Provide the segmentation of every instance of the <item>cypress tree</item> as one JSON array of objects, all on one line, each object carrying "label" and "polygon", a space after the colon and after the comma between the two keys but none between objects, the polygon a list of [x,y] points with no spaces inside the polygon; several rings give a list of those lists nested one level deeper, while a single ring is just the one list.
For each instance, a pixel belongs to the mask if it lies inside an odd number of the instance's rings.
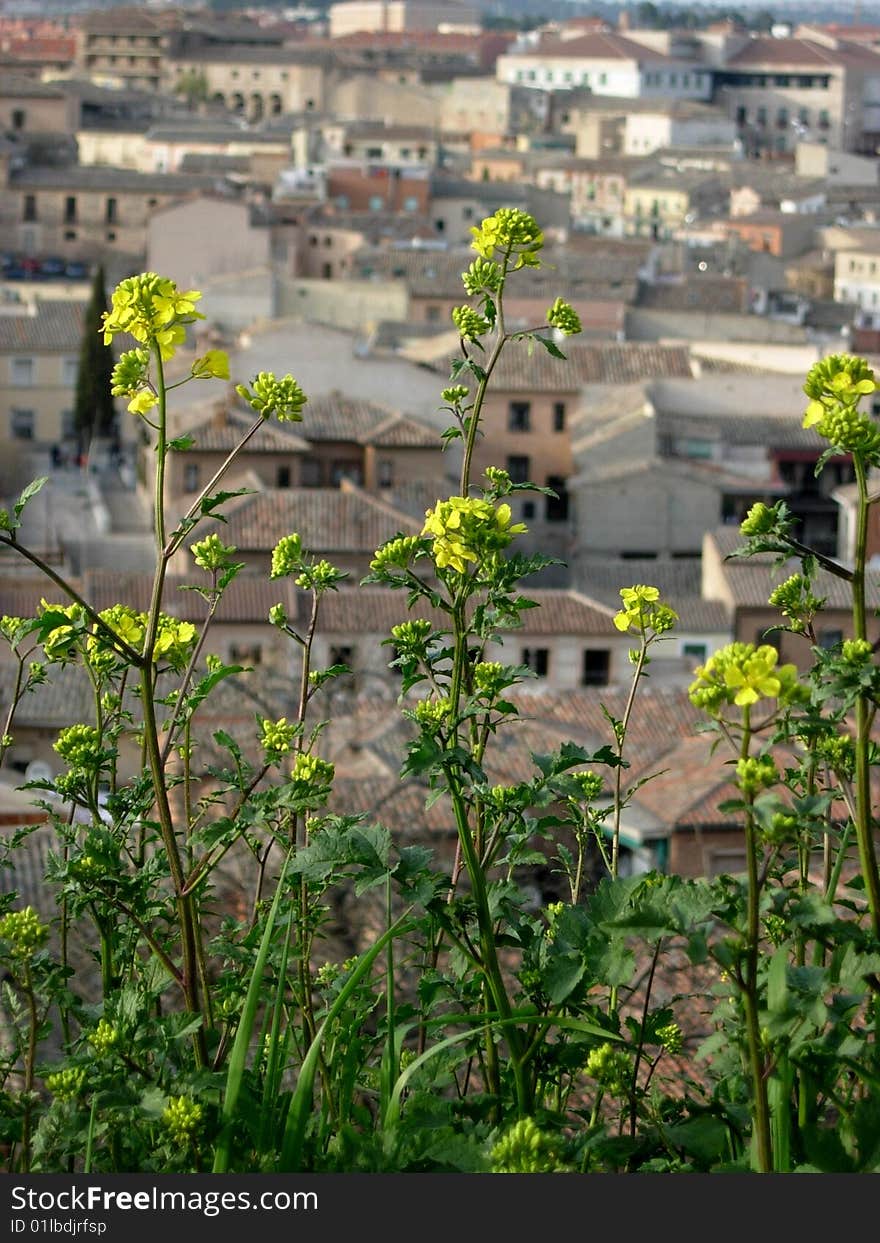
[{"label": "cypress tree", "polygon": [[113,431],[115,416],[114,402],[110,392],[111,375],[115,363],[111,346],[104,345],[101,333],[102,315],[108,307],[103,264],[98,266],[94,275],[90,299],[86,310],[83,336],[80,348],[74,407],[74,421],[82,452],[86,452],[94,435],[108,435]]}]

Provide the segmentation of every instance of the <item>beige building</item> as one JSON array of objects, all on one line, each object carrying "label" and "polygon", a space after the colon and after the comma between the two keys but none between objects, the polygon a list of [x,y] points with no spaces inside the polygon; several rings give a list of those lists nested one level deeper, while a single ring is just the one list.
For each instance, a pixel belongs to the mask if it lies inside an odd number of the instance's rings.
[{"label": "beige building", "polygon": [[25,136],[37,133],[64,134],[75,131],[78,116],[78,108],[75,99],[53,84],[17,74],[4,72],[0,81],[0,130],[12,134]]},{"label": "beige building", "polygon": [[267,223],[254,223],[254,210],[246,203],[201,195],[194,198],[155,209],[147,223],[146,259],[148,270],[173,276],[179,287],[202,289],[206,279],[269,268],[271,255],[270,230]]},{"label": "beige building", "polygon": [[6,184],[0,187],[0,230],[11,248],[30,254],[57,254],[66,258],[97,259],[116,252],[141,262],[145,251],[149,220],[156,210],[189,194],[216,187],[217,178],[191,174],[146,174],[116,168],[72,166],[27,167],[10,172]]},{"label": "beige building", "polygon": [[[613,625],[614,610],[575,591],[529,588],[527,595],[538,606],[522,613],[522,626],[505,631],[501,640],[486,645],[485,658],[528,667],[535,677],[526,681],[522,693],[567,691],[584,686],[605,686],[623,683],[630,668],[627,657],[628,641]],[[401,620],[401,595],[384,589],[366,587],[355,591],[344,588],[328,596],[322,605],[319,631],[314,650],[318,665],[345,663],[354,673],[354,688],[374,692],[384,682],[394,688],[398,676],[388,668],[391,655],[386,641],[393,626]],[[441,611],[430,612],[418,601],[411,615],[428,617],[439,630],[449,625]]]},{"label": "beige building", "polygon": [[[705,534],[702,553],[703,593],[706,599],[720,600],[728,609],[733,620],[734,639],[744,642],[770,643],[779,648],[781,661],[793,662],[803,670],[813,665],[811,645],[807,637],[777,630],[767,635],[768,628],[780,626],[784,620],[777,609],[768,605],[767,601],[774,587],[801,567],[798,560],[781,567],[774,566],[774,557],[769,554],[745,559],[725,560],[742,542],[737,527],[723,527]],[[850,585],[842,579],[819,569],[813,589],[826,602],[817,620],[817,642],[820,647],[829,647],[853,635]],[[880,581],[876,572],[869,573],[867,585],[868,607],[867,637],[873,644],[880,636],[880,624],[875,614],[880,601]]]},{"label": "beige building", "polygon": [[76,63],[79,70],[98,84],[114,86],[123,85],[152,90],[158,90],[162,79],[162,67],[166,41],[162,24],[141,8],[121,9],[87,13],[80,19],[77,35]]},{"label": "beige building", "polygon": [[781,154],[794,151],[798,143],[805,139],[837,149],[872,154],[880,134],[880,53],[875,49],[812,29],[808,37],[752,37],[714,72],[717,98],[735,122],[748,154]]},{"label": "beige building", "polygon": [[361,32],[387,33],[396,32],[433,32],[445,28],[464,27],[479,30],[480,23],[478,11],[454,0],[344,0],[329,7],[330,34],[333,39]]},{"label": "beige building", "polygon": [[288,113],[322,112],[325,107],[325,69],[317,59],[311,60],[296,48],[239,44],[208,46],[181,52],[165,61],[164,87],[171,90],[195,75],[204,80],[207,96],[210,101],[253,121]]},{"label": "beige building", "polygon": [[444,131],[504,135],[510,131],[512,118],[511,101],[512,88],[507,84],[488,77],[457,78],[444,85],[440,113],[440,128]]},{"label": "beige building", "polygon": [[58,443],[74,434],[73,410],[79,351],[84,327],[84,304],[80,302],[33,300],[20,303],[4,303],[0,309],[0,437],[29,442],[42,446]]},{"label": "beige building", "polygon": [[654,174],[646,173],[628,181],[624,197],[624,226],[627,233],[656,239],[666,239],[682,228],[721,206],[725,201],[725,190],[717,174],[663,166]]},{"label": "beige building", "polygon": [[834,297],[836,301],[855,304],[859,309],[859,327],[880,328],[880,231],[874,229],[850,230],[842,247],[836,250],[834,256]]}]

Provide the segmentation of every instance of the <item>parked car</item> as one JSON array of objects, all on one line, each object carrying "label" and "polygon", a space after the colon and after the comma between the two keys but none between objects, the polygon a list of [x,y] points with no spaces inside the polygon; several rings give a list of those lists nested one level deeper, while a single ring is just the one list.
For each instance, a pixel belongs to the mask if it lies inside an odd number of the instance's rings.
[{"label": "parked car", "polygon": [[41,260],[39,269],[40,275],[47,278],[62,277],[66,275],[66,264],[64,259],[56,256],[52,256]]},{"label": "parked car", "polygon": [[89,278],[89,265],[80,261],[70,261],[65,264],[64,274],[68,279],[83,280]]}]

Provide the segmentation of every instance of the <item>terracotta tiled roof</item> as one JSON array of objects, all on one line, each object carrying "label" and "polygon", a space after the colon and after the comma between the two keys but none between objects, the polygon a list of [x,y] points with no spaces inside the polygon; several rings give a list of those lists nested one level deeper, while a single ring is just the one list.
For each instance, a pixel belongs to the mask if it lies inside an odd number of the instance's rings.
[{"label": "terracotta tiled roof", "polygon": [[439,450],[441,446],[435,431],[422,425],[411,419],[392,414],[373,431],[364,437],[363,443],[377,447],[394,448],[434,448]]},{"label": "terracotta tiled roof", "polygon": [[342,489],[311,488],[267,490],[232,503],[226,509],[227,523],[220,534],[242,552],[259,552],[271,550],[281,537],[292,532],[300,533],[304,547],[315,553],[371,553],[383,543],[401,533],[417,534],[422,524],[375,497],[352,487]]},{"label": "terracotta tiled roof", "polygon": [[667,55],[609,31],[595,31],[576,38],[561,40],[544,40],[534,50],[524,54],[524,59],[547,59],[560,57],[582,59],[635,61],[639,63],[669,63],[671,59]]},{"label": "terracotta tiled roof", "polygon": [[662,596],[679,614],[679,630],[700,633],[726,633],[731,630],[728,608],[719,601],[704,600],[701,595],[702,570],[700,559],[632,559],[585,557],[574,564],[572,571],[573,581],[595,599],[614,609],[620,605],[620,588],[636,582],[658,586]]},{"label": "terracotta tiled roof", "polygon": [[858,67],[880,71],[880,55],[870,49],[859,44],[840,41],[835,49],[801,38],[755,37],[727,61],[725,67],[736,68],[750,66],[775,66],[808,67],[813,70],[823,67]]},{"label": "terracotta tiled roof", "polygon": [[[276,603],[283,603],[289,615],[296,616],[299,594],[288,580],[272,581],[260,575],[241,574],[222,597],[215,615],[217,622],[251,624],[268,622],[269,609]],[[87,570],[83,577],[83,597],[99,611],[118,603],[124,603],[140,611],[146,611],[149,606],[152,587],[152,575],[142,574],[123,575],[105,570]],[[207,582],[207,576],[195,570],[186,577],[169,577],[166,581],[162,607],[170,615],[195,622],[203,620],[206,614],[206,602],[197,592],[182,589],[186,586],[200,586]],[[196,532],[189,543],[199,538]]]},{"label": "terracotta tiled roof", "polygon": [[[239,444],[245,433],[253,426],[255,419],[232,411],[218,410],[207,419],[186,428],[186,432],[195,439],[190,451],[205,452],[228,453]],[[282,431],[278,425],[265,421],[258,431],[248,441],[245,452],[263,454],[308,452],[309,447],[308,441],[292,431]]]},{"label": "terracotta tiled roof", "polygon": [[351,397],[337,389],[308,400],[304,413],[304,430],[311,442],[336,441],[391,447],[441,447],[436,432],[412,419],[388,408],[366,400]]},{"label": "terracotta tiled roof", "polygon": [[[522,613],[523,625],[512,632],[518,635],[618,635],[612,621],[615,610],[574,591],[546,589],[527,589],[524,594],[539,606]],[[344,588],[330,594],[322,602],[321,631],[341,633],[386,634],[401,620],[401,600],[398,594],[379,588]],[[414,615],[428,617],[437,628],[449,628],[448,616],[439,611],[430,610],[418,604],[413,611]]]},{"label": "terracotta tiled roof", "polygon": [[[564,361],[552,357],[540,346],[535,347],[530,356],[527,342],[512,342],[504,350],[492,378],[492,391],[576,392],[585,384],[627,385],[643,379],[668,378],[693,378],[687,346],[627,343],[623,344],[579,343],[571,339],[563,342],[561,348],[566,357]],[[445,359],[431,365],[439,372],[447,373],[452,359]]]},{"label": "terracotta tiled roof", "polygon": [[[800,563],[796,559],[780,567],[774,565],[775,558],[769,554],[722,561],[722,571],[736,608],[766,608],[768,596],[775,586],[800,569]],[[851,588],[845,580],[820,568],[813,587],[816,595],[826,598],[826,609],[851,610]],[[719,528],[708,536],[723,559],[743,544],[737,526]],[[880,603],[880,572],[868,570],[866,574],[866,589],[869,606],[876,608]]]}]

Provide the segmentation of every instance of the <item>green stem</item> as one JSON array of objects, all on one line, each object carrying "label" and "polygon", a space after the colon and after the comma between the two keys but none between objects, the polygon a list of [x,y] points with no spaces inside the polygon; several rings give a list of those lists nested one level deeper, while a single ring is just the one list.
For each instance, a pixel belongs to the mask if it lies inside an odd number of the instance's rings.
[{"label": "green stem", "polygon": [[[746,1019],[749,1070],[752,1081],[755,1155],[759,1173],[772,1173],[773,1165],[769,1102],[763,1062],[758,1005],[758,970],[760,927],[760,888],[754,815],[749,794],[745,818],[745,836],[747,871],[747,919],[745,973],[741,986]],[[750,716],[750,708],[747,704],[743,709],[741,759],[748,759],[752,734]]]},{"label": "green stem", "polygon": [[[856,829],[860,862],[873,935],[880,940],[880,877],[874,840],[871,804],[869,756],[870,736],[870,705],[865,694],[859,694],[856,700],[855,775]],[[854,638],[867,640],[865,584],[869,502],[865,466],[859,455],[854,453],[853,458],[859,493],[855,556],[852,583]]]}]

